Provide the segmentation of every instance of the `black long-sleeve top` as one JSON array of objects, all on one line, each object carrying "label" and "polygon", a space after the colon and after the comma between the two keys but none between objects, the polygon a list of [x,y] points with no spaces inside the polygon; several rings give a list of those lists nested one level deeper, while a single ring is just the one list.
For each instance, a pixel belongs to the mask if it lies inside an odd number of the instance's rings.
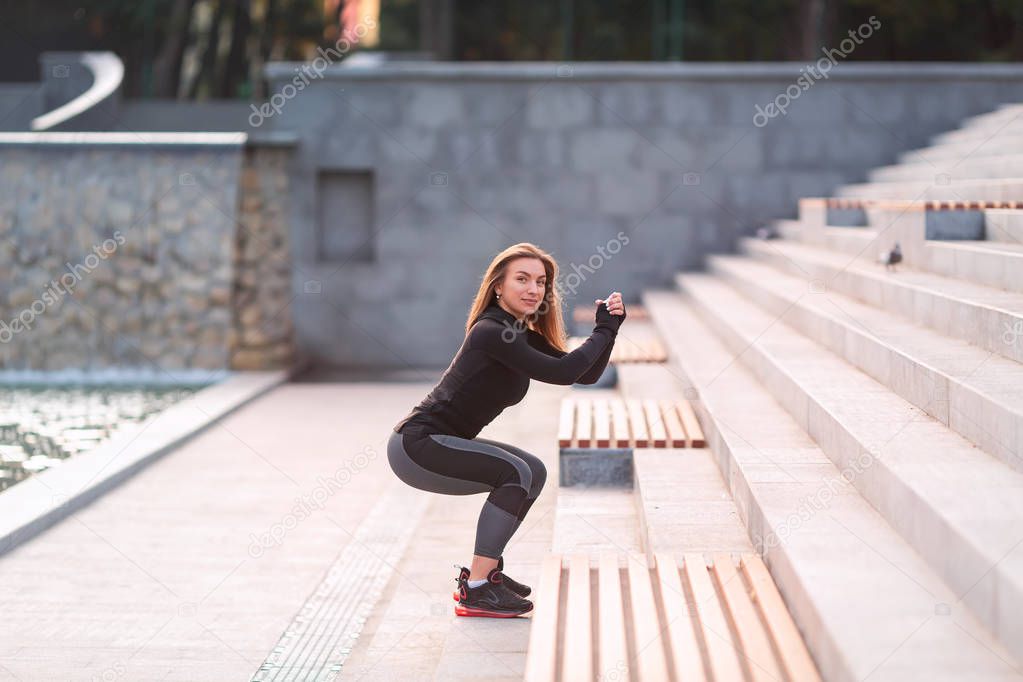
[{"label": "black long-sleeve top", "polygon": [[435,387],[413,410],[393,428],[394,432],[423,434],[442,433],[472,439],[506,408],[521,401],[526,394],[531,378],[551,384],[570,385],[574,383],[593,384],[599,379],[609,360],[617,332],[618,321],[599,321],[589,339],[568,354],[551,346],[541,333],[516,324],[516,317],[494,302],[482,312],[470,329],[459,350]]}]

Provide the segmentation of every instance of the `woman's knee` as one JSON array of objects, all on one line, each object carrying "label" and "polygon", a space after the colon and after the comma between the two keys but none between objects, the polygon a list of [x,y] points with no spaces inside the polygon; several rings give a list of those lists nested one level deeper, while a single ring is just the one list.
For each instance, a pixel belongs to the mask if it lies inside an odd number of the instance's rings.
[{"label": "woman's knee", "polygon": [[543,462],[537,457],[528,453],[524,453],[523,459],[527,462],[531,475],[531,483],[529,487],[529,497],[534,498],[539,495],[545,484],[547,476],[547,469]]},{"label": "woman's knee", "polygon": [[494,486],[495,488],[499,488],[507,486],[516,486],[522,489],[528,493],[531,492],[535,477],[531,467],[515,466],[510,463],[505,467],[503,467],[500,475]]},{"label": "woman's knee", "polygon": [[535,490],[535,494],[531,495],[534,497],[538,495],[543,488],[545,484],[547,476],[547,470],[543,462],[537,459],[537,468],[533,470],[533,490]]},{"label": "woman's knee", "polygon": [[[520,466],[516,467],[520,472],[520,479],[524,479],[521,483],[528,492],[530,498],[535,498],[544,487],[547,475],[547,469],[540,458],[520,448],[496,441],[484,439],[478,439],[500,448],[512,454],[519,460],[524,463],[525,467]],[[526,475],[528,469],[528,479]]]}]

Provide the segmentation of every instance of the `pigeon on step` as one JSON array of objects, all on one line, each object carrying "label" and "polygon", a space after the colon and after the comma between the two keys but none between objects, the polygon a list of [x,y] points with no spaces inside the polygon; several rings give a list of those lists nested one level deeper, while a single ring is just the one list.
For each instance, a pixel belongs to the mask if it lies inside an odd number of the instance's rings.
[{"label": "pigeon on step", "polygon": [[885,265],[887,270],[894,271],[896,265],[902,261],[902,254],[900,245],[897,241],[891,250],[882,252],[879,258],[879,262]]},{"label": "pigeon on step", "polygon": [[780,237],[780,235],[776,228],[772,225],[768,225],[766,226],[762,226],[757,229],[755,234],[758,239],[765,240],[776,239]]}]

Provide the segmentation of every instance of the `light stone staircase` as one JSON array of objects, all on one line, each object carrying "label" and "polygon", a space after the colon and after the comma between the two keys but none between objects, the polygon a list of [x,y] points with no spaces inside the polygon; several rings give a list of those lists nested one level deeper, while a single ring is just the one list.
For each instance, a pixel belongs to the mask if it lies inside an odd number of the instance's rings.
[{"label": "light stone staircase", "polygon": [[[669,381],[694,400],[716,464],[755,546],[762,554],[826,680],[1023,679],[1023,455],[1023,224],[1023,209],[981,208],[986,240],[937,241],[924,239],[927,211],[919,201],[1023,203],[1023,105],[1011,105],[968,120],[960,130],[938,136],[931,147],[903,154],[903,163],[873,171],[869,182],[843,187],[836,194],[844,198],[907,202],[904,206],[865,205],[865,226],[833,227],[821,200],[801,202],[799,219],[774,223],[782,239],[741,241],[739,255],[711,256],[706,273],[679,273],[674,291],[646,291],[642,300],[669,350]],[[875,260],[899,240],[906,262],[892,273]],[[658,462],[659,478],[637,460],[637,480],[663,481],[676,475],[669,460]]]}]

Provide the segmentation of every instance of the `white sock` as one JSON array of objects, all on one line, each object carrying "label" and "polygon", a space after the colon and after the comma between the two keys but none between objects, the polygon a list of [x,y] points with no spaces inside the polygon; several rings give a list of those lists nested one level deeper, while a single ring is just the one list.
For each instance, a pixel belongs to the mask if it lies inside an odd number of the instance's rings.
[{"label": "white sock", "polygon": [[488,581],[485,579],[481,579],[477,580],[467,580],[468,587],[473,588],[477,588],[486,583]]}]

